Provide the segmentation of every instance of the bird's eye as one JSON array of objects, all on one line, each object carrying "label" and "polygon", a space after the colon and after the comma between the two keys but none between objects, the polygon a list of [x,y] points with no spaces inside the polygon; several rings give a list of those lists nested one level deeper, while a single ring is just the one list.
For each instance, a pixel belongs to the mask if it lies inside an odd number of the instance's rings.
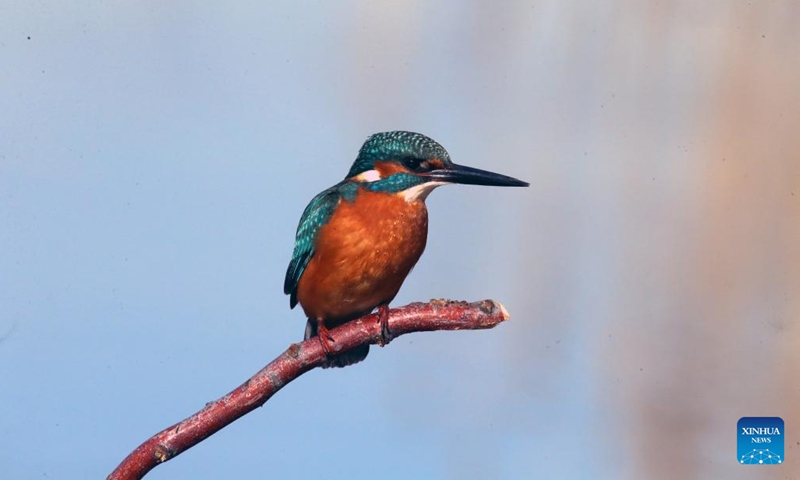
[{"label": "bird's eye", "polygon": [[402,161],[403,165],[411,171],[418,172],[423,172],[428,170],[429,166],[427,161],[420,158],[414,157],[405,157]]}]

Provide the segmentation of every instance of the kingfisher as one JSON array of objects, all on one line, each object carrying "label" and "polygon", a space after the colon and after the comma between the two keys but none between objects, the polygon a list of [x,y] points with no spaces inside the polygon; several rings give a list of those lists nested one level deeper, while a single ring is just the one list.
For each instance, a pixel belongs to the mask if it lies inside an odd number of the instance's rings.
[{"label": "kingfisher", "polygon": [[388,325],[388,305],[395,297],[405,279],[422,255],[427,242],[428,220],[425,199],[434,188],[448,184],[528,187],[528,183],[505,175],[455,164],[441,145],[426,135],[405,131],[375,133],[365,141],[347,175],[342,181],[316,195],[305,209],[299,221],[293,254],[285,276],[284,293],[290,296],[290,308],[300,304],[307,318],[305,340],[317,336],[328,358],[321,367],[343,367],[362,361],[369,353],[369,344],[337,355],[334,349],[334,339],[328,330],[370,313],[377,308],[383,346],[392,339]]}]

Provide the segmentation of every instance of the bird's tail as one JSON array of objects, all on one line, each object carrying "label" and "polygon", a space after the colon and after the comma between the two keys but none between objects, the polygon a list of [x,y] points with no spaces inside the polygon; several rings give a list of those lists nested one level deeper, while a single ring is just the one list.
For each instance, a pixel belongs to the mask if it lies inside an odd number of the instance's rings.
[{"label": "bird's tail", "polygon": [[[331,367],[342,368],[360,362],[366,358],[369,352],[369,344],[364,345],[340,354],[332,356],[321,365],[322,368],[333,368]],[[304,340],[317,336],[317,322],[308,318],[305,331]]]}]

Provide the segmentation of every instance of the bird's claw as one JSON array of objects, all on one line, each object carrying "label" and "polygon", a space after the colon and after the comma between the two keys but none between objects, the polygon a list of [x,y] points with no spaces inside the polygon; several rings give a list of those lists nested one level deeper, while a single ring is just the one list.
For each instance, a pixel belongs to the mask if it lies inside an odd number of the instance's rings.
[{"label": "bird's claw", "polygon": [[319,321],[318,324],[317,336],[319,340],[321,346],[327,357],[331,357],[334,355],[333,350],[333,343],[335,343],[335,339],[331,335],[326,327],[322,321]]},{"label": "bird's claw", "polygon": [[378,321],[380,325],[380,337],[378,343],[381,347],[389,344],[393,338],[393,336],[389,328],[388,322],[389,316],[389,311],[388,306],[384,304],[378,307]]}]

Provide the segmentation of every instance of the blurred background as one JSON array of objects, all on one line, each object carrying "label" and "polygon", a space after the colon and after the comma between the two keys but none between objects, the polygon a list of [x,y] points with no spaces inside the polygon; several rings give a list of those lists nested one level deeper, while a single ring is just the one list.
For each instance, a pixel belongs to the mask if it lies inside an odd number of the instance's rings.
[{"label": "blurred background", "polygon": [[[342,179],[367,135],[391,129],[419,130],[443,144],[456,162],[530,180],[528,190],[445,186],[428,198],[431,225],[427,250],[393,304],[444,297],[503,301],[513,319],[492,331],[418,334],[400,338],[353,368],[307,373],[258,410],[148,475],[154,479],[235,478],[800,479],[800,77],[800,2],[787,1],[413,2],[33,2],[6,0],[0,11],[0,479],[103,478],[140,442],[226,393],[303,336],[302,311],[290,309],[281,288],[299,216],[311,196]],[[786,422],[786,461],[779,467],[740,466],[736,454],[736,421],[743,416],[781,416]]]}]

